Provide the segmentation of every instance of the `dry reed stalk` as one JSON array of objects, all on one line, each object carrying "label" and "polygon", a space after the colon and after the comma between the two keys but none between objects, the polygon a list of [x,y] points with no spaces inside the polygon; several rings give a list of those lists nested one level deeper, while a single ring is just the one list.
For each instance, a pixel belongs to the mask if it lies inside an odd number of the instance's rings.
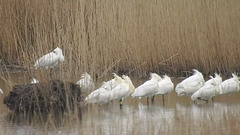
[{"label": "dry reed stalk", "polygon": [[[193,68],[197,68],[206,74],[210,74],[216,71],[227,73],[234,71],[239,71],[239,52],[240,48],[239,29],[240,13],[238,12],[240,1],[234,0],[229,2],[215,0],[211,1],[177,0],[153,0],[149,1],[137,0],[129,1],[125,0],[117,1],[82,0],[58,1],[54,1],[48,0],[44,1],[30,0],[19,1],[11,0],[2,0],[0,3],[0,23],[2,27],[0,29],[0,58],[6,64],[19,64],[31,69],[36,59],[52,50],[56,47],[62,48],[65,56],[65,62],[60,65],[57,77],[67,80],[77,81],[84,70],[94,76],[102,76],[105,70],[114,65],[110,71],[116,72],[125,71],[134,71],[135,74],[143,74],[148,71],[171,73],[176,75]],[[180,54],[175,58],[164,63],[165,65],[157,64],[175,54]],[[33,76],[38,76],[44,78],[49,75],[42,72],[32,72]],[[122,59],[118,64],[114,64],[118,58]]]}]

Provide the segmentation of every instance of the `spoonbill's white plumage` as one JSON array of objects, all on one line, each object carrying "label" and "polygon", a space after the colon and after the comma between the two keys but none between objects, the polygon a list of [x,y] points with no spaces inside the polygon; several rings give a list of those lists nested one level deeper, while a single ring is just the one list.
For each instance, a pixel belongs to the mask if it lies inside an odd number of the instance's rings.
[{"label": "spoonbill's white plumage", "polygon": [[232,78],[226,80],[222,82],[219,86],[219,94],[229,94],[237,92],[240,90],[240,86],[239,86],[240,84],[239,77],[233,73],[232,74]]},{"label": "spoonbill's white plumage", "polygon": [[174,85],[173,82],[172,82],[170,77],[166,75],[164,75],[162,80],[158,82],[159,87],[159,91],[155,94],[158,95],[159,94],[163,95],[169,93],[174,89]]},{"label": "spoonbill's white plumage", "polygon": [[117,75],[118,74],[113,73],[114,76],[115,77],[107,82],[103,82],[102,86],[96,90],[92,92],[85,98],[85,102],[88,103],[95,103],[102,104],[106,103],[110,101],[111,91],[114,88],[120,84],[123,80],[122,78]]},{"label": "spoonbill's white plumage", "polygon": [[[158,92],[154,95],[162,95],[163,105],[164,103],[164,95],[170,93],[174,88],[174,86],[173,82],[172,82],[170,77],[166,75],[164,75],[162,79],[163,80],[161,80],[158,82],[159,88]],[[153,98],[152,100],[154,100]]]},{"label": "spoonbill's white plumage", "polygon": [[185,79],[180,83],[177,85],[175,89],[179,97],[180,96],[190,96],[204,85],[205,82],[203,77],[202,72],[201,74],[198,70],[194,69],[193,68],[194,73],[193,75]]},{"label": "spoonbill's white plumage", "polygon": [[62,50],[61,49],[57,47],[58,48],[54,49],[54,51],[47,54],[38,59],[35,63],[34,66],[37,69],[43,67],[47,69],[49,68],[53,68],[58,65],[59,62],[63,62],[64,61],[64,57],[62,53]]},{"label": "spoonbill's white plumage", "polygon": [[142,97],[147,97],[147,103],[148,101],[148,97],[152,97],[155,93],[159,91],[159,87],[158,83],[162,78],[158,75],[155,73],[151,73],[150,76],[151,76],[150,80],[147,81],[141,85],[137,87],[132,95],[133,98],[137,97],[141,98]]},{"label": "spoonbill's white plumage", "polygon": [[88,73],[87,74],[86,72],[82,74],[81,77],[81,78],[76,84],[80,86],[81,90],[84,91],[93,90],[95,86],[93,81],[91,77]]},{"label": "spoonbill's white plumage", "polygon": [[220,85],[222,81],[222,77],[220,75],[216,74],[215,75],[214,79],[211,75],[210,77],[212,78],[206,82],[205,83],[203,87],[202,87],[194,93],[191,97],[192,100],[194,101],[198,99],[200,100],[209,101],[207,100],[215,96],[216,95],[219,88],[219,84]]},{"label": "spoonbill's white plumage", "polygon": [[3,94],[3,92],[1,88],[0,89],[0,94]]},{"label": "spoonbill's white plumage", "polygon": [[133,84],[131,80],[128,76],[123,75],[123,80],[125,80],[121,82],[121,83],[111,90],[111,98],[109,99],[113,100],[117,100],[120,99],[120,103],[127,97],[134,92],[134,88],[135,89]]},{"label": "spoonbill's white plumage", "polygon": [[123,79],[115,73],[113,73],[114,77],[114,78],[106,82],[103,82],[103,85],[100,87],[102,87],[109,91],[116,87],[118,85],[122,83],[123,81]]},{"label": "spoonbill's white plumage", "polygon": [[104,104],[110,101],[110,98],[111,92],[106,90],[107,89],[105,89],[101,87],[100,88],[92,92],[86,97],[84,101],[87,103],[91,103]]},{"label": "spoonbill's white plumage", "polygon": [[33,78],[31,80],[31,84],[35,84],[40,82],[37,80],[38,79]]}]

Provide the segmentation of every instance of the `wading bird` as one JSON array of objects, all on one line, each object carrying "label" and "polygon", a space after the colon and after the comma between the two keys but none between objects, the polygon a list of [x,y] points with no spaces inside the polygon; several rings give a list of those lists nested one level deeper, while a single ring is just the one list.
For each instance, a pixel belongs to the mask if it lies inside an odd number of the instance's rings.
[{"label": "wading bird", "polygon": [[214,79],[211,75],[210,77],[211,79],[206,82],[205,83],[203,87],[202,87],[194,93],[191,97],[192,100],[194,101],[198,99],[200,100],[204,100],[204,101],[208,102],[208,99],[212,98],[213,101],[213,97],[216,95],[219,88],[219,86],[222,82],[222,77],[220,75],[216,74],[215,75]]},{"label": "wading bird", "polygon": [[[169,93],[174,89],[174,85],[173,82],[172,82],[170,77],[166,75],[164,75],[162,79],[163,80],[161,80],[158,82],[159,88],[158,92],[154,94],[157,95],[162,95],[162,96],[163,106],[164,104],[164,95]],[[152,98],[152,101],[154,101],[154,95]]]},{"label": "wading bird", "polygon": [[38,59],[35,63],[34,67],[37,69],[42,67],[47,68],[45,69],[51,68],[51,69],[58,65],[59,62],[63,62],[64,61],[64,57],[62,53],[62,50],[61,49],[57,47],[58,48],[54,49],[54,51],[47,54]]},{"label": "wading bird", "polygon": [[149,103],[148,101],[149,97],[152,97],[155,93],[159,91],[159,87],[158,83],[162,78],[158,75],[156,73],[152,73],[151,72],[150,77],[151,75],[150,80],[147,81],[141,85],[137,87],[132,95],[132,98],[139,97],[139,98],[143,97],[147,97],[147,104]]},{"label": "wading bird", "polygon": [[125,98],[126,98],[133,93],[135,88],[131,80],[128,76],[123,75],[122,77],[124,81],[123,81],[118,85],[109,92],[111,92],[111,96],[110,99],[113,100],[120,100],[120,106],[122,102]]},{"label": "wading bird", "polygon": [[86,72],[82,74],[81,77],[81,79],[75,84],[79,85],[82,91],[86,91],[93,90],[95,86],[93,81],[91,77],[88,73],[87,74]]},{"label": "wading bird", "polygon": [[204,85],[205,82],[203,77],[202,72],[201,74],[198,70],[194,69],[193,68],[194,73],[193,75],[185,79],[180,83],[177,85],[175,89],[179,97],[180,96],[190,96]]},{"label": "wading bird", "polygon": [[239,86],[240,84],[239,77],[233,73],[232,74],[232,78],[228,79],[224,81],[219,85],[219,89],[218,93],[221,94],[229,94],[237,92],[240,90],[240,86]]}]

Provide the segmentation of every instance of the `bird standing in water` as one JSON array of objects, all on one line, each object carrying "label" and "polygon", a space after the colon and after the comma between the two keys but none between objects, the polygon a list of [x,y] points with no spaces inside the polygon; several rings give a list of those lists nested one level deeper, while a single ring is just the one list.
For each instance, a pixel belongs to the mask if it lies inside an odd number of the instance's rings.
[{"label": "bird standing in water", "polygon": [[154,101],[154,99],[155,95],[162,95],[163,106],[164,104],[164,95],[171,92],[174,88],[174,86],[173,82],[172,82],[170,77],[166,75],[164,75],[162,81],[161,79],[158,83],[159,87],[159,91],[152,97],[152,101]]},{"label": "bird standing in water", "polygon": [[183,80],[182,82],[177,85],[175,89],[179,97],[180,96],[190,96],[204,85],[205,82],[203,77],[202,73],[195,69],[193,69],[194,73],[193,75]]},{"label": "bird standing in water", "polygon": [[151,73],[150,76],[151,76],[150,80],[147,81],[141,85],[137,87],[132,95],[132,98],[139,97],[139,98],[143,97],[147,97],[147,104],[149,103],[148,101],[149,97],[150,97],[154,96],[155,93],[159,91],[159,87],[158,83],[162,78],[158,75],[155,73]]},{"label": "bird standing in water", "polygon": [[120,106],[121,109],[122,101],[126,98],[131,94],[133,93],[135,88],[131,80],[128,76],[123,75],[122,77],[124,81],[123,81],[118,85],[109,92],[111,92],[111,96],[110,99],[113,100],[119,100]]},{"label": "bird standing in water", "polygon": [[198,99],[201,100],[208,102],[208,98],[209,100],[211,97],[213,102],[213,97],[216,95],[219,88],[219,86],[222,82],[222,77],[220,75],[216,74],[215,73],[215,77],[210,76],[211,79],[206,82],[205,82],[204,86],[203,86],[192,95],[191,98],[194,101]]}]

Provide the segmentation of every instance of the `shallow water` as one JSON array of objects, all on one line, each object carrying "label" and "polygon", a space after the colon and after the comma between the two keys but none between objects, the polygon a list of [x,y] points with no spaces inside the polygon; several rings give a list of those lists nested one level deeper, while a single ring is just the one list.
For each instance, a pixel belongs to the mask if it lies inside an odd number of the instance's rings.
[{"label": "shallow water", "polygon": [[[128,98],[124,101],[121,110],[117,102],[115,102],[105,105],[100,106],[98,105],[89,105],[82,108],[80,115],[77,117],[73,116],[71,120],[57,119],[53,120],[52,116],[48,116],[49,118],[44,122],[35,121],[32,123],[25,119],[9,120],[9,114],[10,112],[3,103],[3,99],[8,93],[10,89],[8,85],[4,80],[0,79],[0,86],[3,90],[5,94],[0,97],[0,134],[15,134],[19,135],[32,134],[84,134],[88,135],[90,134],[97,135],[102,134],[107,135],[118,134],[116,135],[132,134],[141,135],[152,134],[196,134],[238,134],[240,131],[239,126],[240,128],[240,93],[236,93],[232,95],[222,95],[214,98],[214,102],[211,101],[208,103],[199,102],[196,104],[191,101],[189,97],[178,97],[174,91],[165,97],[165,103],[163,107],[162,96],[156,96],[154,104],[147,105],[146,98],[138,99],[134,99]],[[10,75],[13,84],[19,84],[29,82],[21,78],[21,73],[18,73]],[[142,79],[132,78],[134,85],[137,86],[147,79]],[[174,84],[178,84],[181,79],[173,78]]]}]

